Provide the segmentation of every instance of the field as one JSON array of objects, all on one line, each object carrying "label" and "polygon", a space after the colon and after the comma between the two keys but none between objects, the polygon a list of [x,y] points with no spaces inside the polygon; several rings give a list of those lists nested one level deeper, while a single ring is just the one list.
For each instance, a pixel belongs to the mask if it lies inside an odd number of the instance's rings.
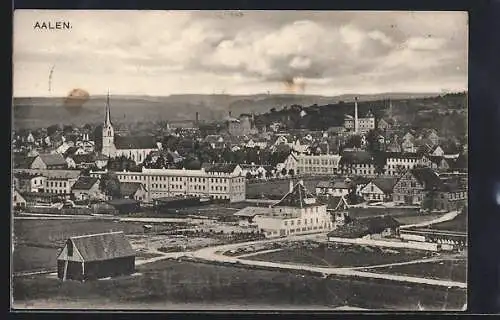
[{"label": "field", "polygon": [[466,282],[467,278],[467,264],[466,260],[444,260],[446,261],[429,262],[414,264],[394,266],[381,268],[371,269],[368,271],[375,272],[403,275],[416,276],[428,278],[448,280],[463,282]]},{"label": "field", "polygon": [[28,304],[32,301],[43,301],[54,306],[68,302],[78,301],[83,308],[90,303],[100,306],[118,304],[138,304],[147,309],[149,304],[158,305],[164,304],[167,309],[168,303],[226,304],[241,305],[251,309],[253,305],[271,305],[279,309],[281,305],[308,306],[317,305],[334,307],[348,305],[362,308],[383,309],[397,309],[416,310],[418,304],[429,310],[440,310],[445,306],[449,309],[461,309],[466,300],[466,290],[449,289],[415,285],[409,286],[394,282],[374,280],[343,278],[325,279],[296,275],[286,272],[245,269],[235,267],[165,260],[138,267],[139,275],[107,280],[82,283],[70,281],[64,282],[45,276],[14,278],[14,304]]},{"label": "field", "polygon": [[[63,246],[64,242],[68,237],[87,234],[114,231],[122,231],[128,234],[143,234],[142,223],[126,222],[115,222],[108,220],[79,220],[69,219],[67,220],[14,220],[14,229],[15,241],[13,257],[13,268],[14,272],[25,271],[33,271],[45,269],[54,269],[56,265],[56,261],[58,250]],[[157,231],[168,230],[172,228],[173,225],[163,224],[155,226]]]},{"label": "field", "polygon": [[366,246],[352,245],[330,244],[328,248],[300,248],[288,249],[251,256],[245,259],[264,261],[280,262],[320,266],[341,267],[356,267],[408,261],[423,258],[432,255],[432,253],[423,251],[411,250],[392,250]]}]

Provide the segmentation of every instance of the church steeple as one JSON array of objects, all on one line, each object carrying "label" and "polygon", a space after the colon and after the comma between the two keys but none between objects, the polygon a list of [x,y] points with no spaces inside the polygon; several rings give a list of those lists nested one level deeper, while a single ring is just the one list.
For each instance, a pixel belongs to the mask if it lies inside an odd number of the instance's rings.
[{"label": "church steeple", "polygon": [[110,108],[109,99],[109,88],[108,90],[106,102],[106,108],[105,123],[104,121],[105,126],[110,126],[111,124]]}]

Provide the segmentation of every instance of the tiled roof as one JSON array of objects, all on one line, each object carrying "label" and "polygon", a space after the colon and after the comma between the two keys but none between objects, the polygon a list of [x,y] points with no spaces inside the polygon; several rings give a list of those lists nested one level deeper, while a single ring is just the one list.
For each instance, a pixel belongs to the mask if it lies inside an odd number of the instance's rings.
[{"label": "tiled roof", "polygon": [[38,155],[44,163],[48,166],[57,166],[66,165],[66,162],[63,156],[62,155],[57,153],[53,154],[42,153]]},{"label": "tiled roof", "polygon": [[115,136],[115,145],[117,149],[157,149],[158,147],[156,143],[155,138],[151,136]]},{"label": "tiled roof", "polygon": [[14,168],[25,169],[30,169],[33,162],[36,158],[36,156],[34,157],[16,156],[13,160],[14,164]]},{"label": "tiled roof", "polygon": [[82,256],[82,257],[85,262],[94,261],[99,261],[135,256],[135,252],[123,232],[111,232],[113,233],[108,233],[71,237],[69,241],[72,241],[74,246]]},{"label": "tiled roof", "polygon": [[358,151],[344,151],[342,155],[342,157],[340,161],[341,164],[362,164],[371,163],[373,162],[373,158],[371,154],[369,152],[360,150]]},{"label": "tiled roof", "polygon": [[373,184],[380,188],[383,192],[388,193],[392,193],[395,185],[397,181],[398,180],[394,178],[378,177],[372,181]]},{"label": "tiled roof", "polygon": [[38,177],[43,177],[43,175],[36,173],[20,172],[16,172],[15,174],[14,172],[14,177],[20,179],[30,179]]},{"label": "tiled roof", "polygon": [[120,190],[122,195],[125,196],[130,196],[134,195],[137,190],[140,189],[142,184],[139,182],[121,182],[120,185]]},{"label": "tiled roof", "polygon": [[307,191],[303,184],[299,181],[293,188],[292,191],[288,192],[279,202],[272,205],[273,207],[278,206],[297,207],[301,208],[306,207],[313,205],[317,205],[315,197],[311,193]]},{"label": "tiled roof", "polygon": [[232,173],[238,165],[239,164],[231,163],[217,163],[211,164],[207,163],[202,165],[202,168],[204,168],[206,172],[215,172],[228,173]]},{"label": "tiled roof", "polygon": [[442,185],[442,181],[439,178],[439,177],[432,169],[428,168],[415,168],[411,170],[412,175],[416,178],[419,183],[423,185],[426,190],[430,190],[437,189]]},{"label": "tiled roof", "polygon": [[74,190],[88,190],[92,188],[98,181],[98,179],[93,177],[79,177],[77,181],[75,183],[72,188]]},{"label": "tiled roof", "polygon": [[92,154],[84,154],[82,155],[75,155],[71,157],[76,164],[87,163],[91,163],[95,162],[95,156]]}]

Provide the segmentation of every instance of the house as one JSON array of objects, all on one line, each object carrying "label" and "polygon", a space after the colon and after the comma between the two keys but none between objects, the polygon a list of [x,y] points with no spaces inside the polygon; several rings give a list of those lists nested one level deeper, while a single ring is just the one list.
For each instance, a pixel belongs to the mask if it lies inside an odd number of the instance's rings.
[{"label": "house", "polygon": [[120,185],[120,189],[122,196],[126,199],[131,199],[139,201],[143,201],[147,200],[147,191],[142,183],[138,182],[121,182]]},{"label": "house", "polygon": [[45,186],[46,177],[38,173],[18,172],[13,173],[13,187],[21,192],[44,192]]},{"label": "house", "polygon": [[18,190],[14,188],[12,194],[12,208],[16,209],[21,208],[25,208],[27,204],[26,200],[25,199]]},{"label": "house", "polygon": [[435,130],[432,129],[428,135],[427,134],[427,139],[429,139],[432,143],[434,145],[438,145],[440,140],[440,138],[437,134]]},{"label": "house", "polygon": [[385,169],[387,175],[394,176],[398,176],[410,169],[413,169],[419,163],[420,157],[415,153],[403,153],[385,152]]},{"label": "house", "polygon": [[111,232],[109,233],[104,233],[70,237],[65,244],[57,258],[57,268],[58,278],[62,280],[72,280],[83,281],[104,278],[121,275],[129,275],[135,273],[135,258],[136,254],[123,232]]},{"label": "house", "polygon": [[408,170],[397,182],[394,187],[393,198],[393,202],[402,203],[409,205],[420,205],[424,198],[426,192],[438,189],[442,183],[435,171],[430,168],[413,168],[415,169]]},{"label": "house", "polygon": [[93,167],[95,164],[95,156],[92,154],[85,154],[81,155],[74,155],[71,157],[66,158],[67,163],[69,168],[74,168],[83,169]]},{"label": "house", "polygon": [[316,195],[324,195],[337,197],[341,196],[345,196],[349,194],[351,187],[351,183],[344,181],[320,181],[316,187]]},{"label": "house", "polygon": [[102,169],[106,167],[108,163],[109,158],[105,156],[101,153],[100,153],[96,155],[95,160],[95,164],[98,169]]},{"label": "house", "polygon": [[441,178],[442,184],[435,190],[430,191],[425,194],[422,204],[422,209],[432,211],[447,212],[460,210],[467,205],[467,185],[457,180],[459,179],[447,179]]},{"label": "house", "polygon": [[74,198],[78,200],[97,199],[104,199],[104,193],[100,190],[99,186],[100,180],[97,178],[80,176],[73,186],[71,190]]},{"label": "house", "polygon": [[72,187],[78,179],[73,177],[53,176],[47,176],[45,182],[45,186],[44,191],[48,193],[52,193],[59,194],[65,197],[69,197],[72,194],[71,189]]},{"label": "house", "polygon": [[265,234],[265,236],[270,238],[291,236],[312,233],[318,233],[328,231],[333,228],[333,223],[331,215],[326,210],[327,205],[320,202],[311,194],[305,188],[302,180],[294,185],[290,180],[289,192],[284,195],[281,200],[267,208],[259,209],[259,213],[253,219],[259,230]]},{"label": "house", "polygon": [[280,160],[277,161],[279,161],[276,166],[276,171],[278,174],[282,174],[282,172],[286,172],[286,174],[287,174],[291,172],[298,173],[298,156],[296,155],[292,152],[284,159]]},{"label": "house", "polygon": [[392,178],[378,177],[370,182],[360,190],[361,196],[367,201],[371,201],[375,200],[382,201],[392,201],[393,188],[396,183],[397,179]]},{"label": "house", "polygon": [[265,179],[268,175],[272,169],[268,166],[257,165],[253,163],[251,164],[241,164],[240,166],[242,170],[242,173],[245,177],[250,178],[254,178]]},{"label": "house", "polygon": [[339,168],[342,174],[347,174],[363,176],[376,176],[377,172],[375,163],[374,159],[370,153],[366,151],[360,150],[349,150],[345,149],[342,155],[339,162]]},{"label": "house", "polygon": [[62,154],[57,153],[53,154],[41,153],[37,157],[42,161],[40,162],[35,162],[35,167],[32,163],[31,169],[46,169],[50,170],[59,169],[65,169],[67,168],[67,164],[65,159]]},{"label": "house", "polygon": [[350,238],[365,238],[378,239],[393,236],[397,236],[399,232],[400,223],[391,216],[376,216],[367,218],[359,219],[338,227],[338,228],[327,235],[330,241],[335,241],[335,237]]},{"label": "house", "polygon": [[332,196],[325,199],[321,198],[320,201],[327,204],[327,210],[331,215],[334,221],[335,228],[340,225],[344,225],[347,221],[349,215],[348,211],[349,205],[347,199],[343,196]]},{"label": "house", "polygon": [[402,141],[401,148],[402,152],[411,153],[416,153],[416,151],[417,149],[413,139],[406,139]]},{"label": "house", "polygon": [[222,136],[218,135],[207,135],[204,140],[204,142],[211,146],[212,149],[222,149],[226,146],[224,142],[224,138]]},{"label": "house", "polygon": [[14,168],[19,169],[34,169],[43,167],[44,165],[41,159],[38,155],[34,156],[15,156],[13,160],[13,162]]},{"label": "house", "polygon": [[444,153],[443,149],[439,146],[435,146],[435,147],[430,155],[432,156],[436,156],[440,157],[444,156],[445,153]]},{"label": "house", "polygon": [[377,128],[378,130],[385,131],[388,129],[389,129],[389,123],[383,119],[381,119],[378,121]]}]

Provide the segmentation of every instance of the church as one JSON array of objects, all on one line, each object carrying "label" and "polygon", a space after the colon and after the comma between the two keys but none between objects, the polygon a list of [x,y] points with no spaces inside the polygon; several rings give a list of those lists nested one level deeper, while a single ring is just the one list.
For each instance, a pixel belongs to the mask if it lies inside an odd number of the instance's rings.
[{"label": "church", "polygon": [[109,97],[109,92],[108,94],[106,104],[105,120],[102,131],[102,153],[105,157],[114,158],[124,156],[132,160],[137,164],[142,163],[150,152],[155,151],[159,151],[161,148],[161,144],[155,141],[154,137],[148,136],[120,136],[115,134],[113,125],[111,121]]}]

